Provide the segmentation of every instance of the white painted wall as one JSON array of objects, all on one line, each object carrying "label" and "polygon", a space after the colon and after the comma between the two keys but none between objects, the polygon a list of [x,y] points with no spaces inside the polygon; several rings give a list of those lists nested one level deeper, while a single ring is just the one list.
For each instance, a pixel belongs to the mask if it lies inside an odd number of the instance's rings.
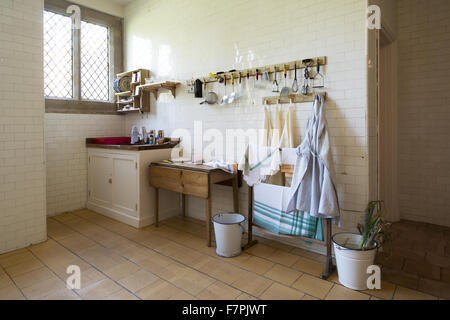
[{"label": "white painted wall", "polygon": [[47,114],[45,116],[45,136],[46,154],[47,174],[46,178],[47,184],[47,215],[51,216],[65,212],[81,209],[86,207],[87,199],[87,157],[86,138],[101,137],[130,136],[124,132],[124,119],[122,116],[110,115],[88,115],[66,114]]},{"label": "white painted wall", "polygon": [[450,0],[400,0],[398,9],[399,17],[399,163],[400,212],[401,218],[441,225],[450,226],[449,208],[450,204],[450,144],[449,140],[450,122],[450,93],[448,86],[450,79],[450,62],[448,58],[450,54]]},{"label": "white painted wall", "polygon": [[43,61],[43,29],[42,20],[43,0],[1,0],[0,5],[0,79],[0,92],[1,96],[0,103],[0,253],[7,252],[46,240],[46,225],[44,137]]},{"label": "white painted wall", "polygon": [[[329,0],[243,1],[234,0],[226,1],[138,0],[125,9],[125,42],[126,68],[149,68],[155,77],[177,79],[181,81],[206,75],[211,72],[248,68],[318,56],[327,56],[326,81],[329,98],[326,104],[327,115],[332,141],[339,197],[343,211],[342,229],[354,230],[368,201],[368,175],[366,67],[365,43],[366,39],[365,19],[366,1],[354,0]],[[203,120],[203,129],[216,128],[222,131],[232,128],[262,128],[263,108],[260,102],[262,96],[271,95],[270,90],[258,90],[258,105],[252,106],[245,101],[225,107],[199,105],[200,100],[187,93],[184,85],[177,92],[177,100],[152,101],[151,114],[141,115],[126,115],[126,132],[135,124],[144,125],[153,129],[164,129],[169,134],[177,128],[193,129],[194,120]],[[231,195],[227,187],[215,187],[213,195],[213,212],[229,211],[231,207]],[[311,109],[311,103],[297,104],[295,125],[297,132],[297,144],[301,141]],[[188,204],[189,215],[204,220],[204,202],[190,197]],[[246,188],[241,188],[241,212],[246,213]],[[215,87],[217,93],[223,94],[223,87]]]}]

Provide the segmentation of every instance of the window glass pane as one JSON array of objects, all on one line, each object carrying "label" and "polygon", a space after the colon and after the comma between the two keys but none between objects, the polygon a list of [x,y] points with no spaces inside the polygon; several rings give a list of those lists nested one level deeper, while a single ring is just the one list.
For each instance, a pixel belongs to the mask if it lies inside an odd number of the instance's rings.
[{"label": "window glass pane", "polygon": [[109,35],[108,28],[101,26],[85,22],[82,22],[81,27],[81,93],[82,99],[90,100],[109,101]]},{"label": "window glass pane", "polygon": [[72,33],[72,23],[71,18],[63,15],[53,13],[48,11],[44,11],[44,93],[46,97],[73,98],[73,66]]}]

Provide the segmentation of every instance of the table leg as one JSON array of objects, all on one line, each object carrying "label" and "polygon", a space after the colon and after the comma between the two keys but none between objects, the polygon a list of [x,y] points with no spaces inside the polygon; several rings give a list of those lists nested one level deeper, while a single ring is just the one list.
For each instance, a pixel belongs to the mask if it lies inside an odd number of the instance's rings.
[{"label": "table leg", "polygon": [[181,195],[182,199],[182,213],[183,217],[186,217],[186,195],[184,194]]},{"label": "table leg", "polygon": [[155,226],[158,227],[159,227],[159,190],[158,188],[154,188],[154,208],[155,222]]},{"label": "table leg", "polygon": [[236,175],[234,179],[233,177],[232,183],[233,193],[233,199],[234,213],[239,213],[239,190],[238,179],[238,175]]},{"label": "table leg", "polygon": [[206,227],[207,245],[209,247],[211,247],[211,233],[212,229],[211,212],[211,197],[208,197],[206,200]]}]

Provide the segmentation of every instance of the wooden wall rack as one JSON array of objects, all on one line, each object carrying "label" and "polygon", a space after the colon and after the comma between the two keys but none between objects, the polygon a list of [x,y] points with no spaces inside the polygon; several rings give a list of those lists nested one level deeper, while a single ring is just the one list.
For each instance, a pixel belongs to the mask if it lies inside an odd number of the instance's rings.
[{"label": "wooden wall rack", "polygon": [[142,113],[146,112],[150,112],[150,94],[147,92],[142,92],[138,89],[140,85],[145,84],[145,78],[148,78],[150,75],[150,71],[145,69],[138,69],[134,70],[117,74],[117,78],[125,76],[129,76],[133,79],[130,85],[129,91],[123,92],[115,93],[117,108],[117,112],[121,113],[138,112]]},{"label": "wooden wall rack", "polygon": [[318,92],[316,93],[311,93],[307,95],[296,94],[292,94],[290,95],[286,98],[280,98],[280,96],[276,96],[264,97],[263,100],[263,105],[289,104],[297,103],[312,102],[313,102],[316,95],[319,94],[323,96],[326,100],[327,94],[326,92]]},{"label": "wooden wall rack", "polygon": [[[327,57],[323,56],[322,57],[310,58],[311,62],[308,66],[304,63],[305,59],[293,61],[285,63],[269,65],[247,69],[232,71],[234,72],[225,72],[222,74],[207,77],[203,77],[203,82],[209,83],[218,82],[218,78],[229,80],[231,80],[232,75],[236,81],[240,77],[245,78],[248,73],[250,77],[256,77],[256,69],[261,77],[266,70],[270,74],[280,73],[284,73],[284,69],[286,66],[287,71],[291,71],[295,69],[296,64],[298,71],[307,67],[313,68],[317,66],[317,62],[319,61],[321,66],[327,65]],[[302,78],[301,74],[299,78]]]}]

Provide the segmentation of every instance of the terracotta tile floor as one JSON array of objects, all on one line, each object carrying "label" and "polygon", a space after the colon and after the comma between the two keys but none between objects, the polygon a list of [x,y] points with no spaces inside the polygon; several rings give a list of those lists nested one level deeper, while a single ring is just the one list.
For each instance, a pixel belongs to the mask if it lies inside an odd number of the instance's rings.
[{"label": "terracotta tile floor", "polygon": [[[227,259],[216,256],[215,249],[205,246],[203,222],[179,217],[164,221],[158,229],[153,226],[138,230],[88,210],[82,210],[53,217],[48,219],[48,241],[0,256],[0,299],[182,299],[236,299],[240,300],[255,299],[366,299],[438,299],[430,295],[389,283],[384,283],[383,290],[359,292],[345,288],[338,283],[336,273],[327,282],[319,278],[323,257],[306,251],[264,239],[260,243],[238,257]],[[79,265],[82,273],[82,288],[78,290],[68,290],[65,285],[67,276],[66,269],[70,265]]]},{"label": "terracotta tile floor", "polygon": [[433,295],[450,299],[450,228],[440,226],[417,222],[403,220],[392,225],[392,232],[391,250],[387,250],[387,254],[380,253],[377,257],[377,264],[383,265],[382,274],[383,279],[390,281],[404,287]]}]

